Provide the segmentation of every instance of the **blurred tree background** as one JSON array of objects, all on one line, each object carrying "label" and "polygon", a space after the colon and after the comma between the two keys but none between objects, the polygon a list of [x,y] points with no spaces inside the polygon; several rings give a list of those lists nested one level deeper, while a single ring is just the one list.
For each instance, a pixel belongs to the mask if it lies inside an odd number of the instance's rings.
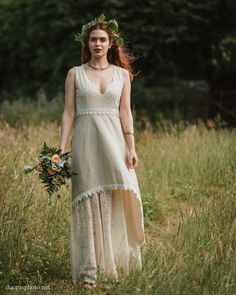
[{"label": "blurred tree background", "polygon": [[132,94],[132,107],[139,114],[146,115],[154,121],[163,116],[174,120],[183,119],[189,120],[211,115],[212,110],[205,104],[214,98],[215,93],[230,92],[234,100],[236,69],[236,36],[235,32],[236,8],[236,0],[135,0],[131,2],[126,0],[82,0],[78,1],[70,0],[65,1],[55,0],[0,0],[0,68],[1,72],[0,91],[0,102],[7,101],[13,101],[21,97],[36,100],[38,91],[44,91],[46,96],[49,101],[59,94],[64,92],[64,83],[67,72],[72,66],[81,64],[80,56],[81,52],[80,44],[74,41],[74,34],[81,30],[81,26],[102,13],[106,15],[108,19],[117,19],[122,35],[126,39],[128,48],[134,52],[137,58],[133,65],[135,71],[139,72],[133,83]]}]

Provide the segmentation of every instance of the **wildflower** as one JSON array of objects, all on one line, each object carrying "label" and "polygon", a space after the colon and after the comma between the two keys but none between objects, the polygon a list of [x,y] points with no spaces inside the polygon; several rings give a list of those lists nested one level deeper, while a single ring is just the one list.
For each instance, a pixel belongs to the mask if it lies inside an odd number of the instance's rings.
[{"label": "wildflower", "polygon": [[56,180],[59,184],[64,182],[63,181],[63,180],[61,176],[60,175],[56,175],[55,178]]},{"label": "wildflower", "polygon": [[48,166],[47,171],[50,175],[53,175],[57,172],[55,170],[50,167],[49,168]]},{"label": "wildflower", "polygon": [[39,172],[43,172],[43,167],[41,165],[37,165],[36,170]]}]

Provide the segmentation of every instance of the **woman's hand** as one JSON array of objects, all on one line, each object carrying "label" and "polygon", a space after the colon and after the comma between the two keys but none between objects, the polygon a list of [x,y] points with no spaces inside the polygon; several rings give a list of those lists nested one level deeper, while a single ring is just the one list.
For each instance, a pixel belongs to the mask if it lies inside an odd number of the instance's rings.
[{"label": "woman's hand", "polygon": [[130,150],[128,153],[126,161],[127,167],[132,169],[137,167],[138,165],[138,158],[135,150]]},{"label": "woman's hand", "polygon": [[60,155],[61,153],[61,155],[65,153],[65,148],[60,147],[59,149],[61,149]]}]

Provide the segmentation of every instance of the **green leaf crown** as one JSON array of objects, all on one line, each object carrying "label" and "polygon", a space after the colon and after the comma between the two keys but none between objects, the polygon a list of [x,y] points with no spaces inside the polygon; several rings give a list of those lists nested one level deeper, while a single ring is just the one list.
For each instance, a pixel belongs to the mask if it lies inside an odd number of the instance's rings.
[{"label": "green leaf crown", "polygon": [[75,41],[80,43],[85,44],[86,39],[88,32],[91,28],[92,27],[99,23],[107,25],[110,30],[112,31],[115,36],[114,40],[116,44],[116,45],[121,46],[123,43],[123,38],[120,37],[118,33],[118,22],[117,24],[116,20],[112,20],[106,21],[106,18],[104,14],[101,14],[101,15],[90,22],[82,26],[82,30],[81,33],[77,33],[73,36],[75,36]]}]

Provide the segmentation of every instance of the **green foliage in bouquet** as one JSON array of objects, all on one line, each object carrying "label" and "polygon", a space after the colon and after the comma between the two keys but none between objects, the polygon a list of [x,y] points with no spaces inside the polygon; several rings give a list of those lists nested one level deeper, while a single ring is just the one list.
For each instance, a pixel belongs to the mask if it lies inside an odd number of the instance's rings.
[{"label": "green foliage in bouquet", "polygon": [[49,205],[51,205],[51,197],[53,193],[59,190],[62,186],[66,184],[66,179],[72,178],[72,175],[77,175],[77,173],[73,172],[70,164],[68,161],[71,156],[69,152],[61,154],[61,149],[53,148],[48,147],[45,142],[39,156],[39,161],[37,164],[24,166],[24,172],[29,173],[36,170],[40,179],[47,191],[49,196]]}]

